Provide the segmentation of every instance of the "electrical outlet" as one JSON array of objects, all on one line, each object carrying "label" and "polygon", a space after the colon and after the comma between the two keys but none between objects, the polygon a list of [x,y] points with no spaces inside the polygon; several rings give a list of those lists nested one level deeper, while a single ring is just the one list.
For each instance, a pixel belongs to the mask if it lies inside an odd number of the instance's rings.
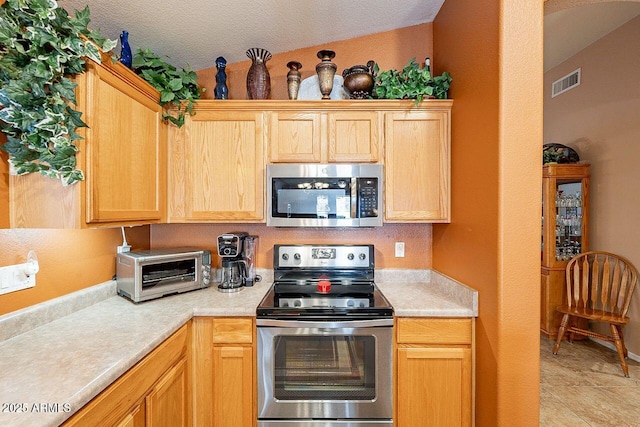
[{"label": "electrical outlet", "polygon": [[36,286],[36,274],[31,271],[32,264],[28,263],[20,264],[3,267],[0,267],[0,295]]},{"label": "electrical outlet", "polygon": [[404,257],[405,255],[405,243],[403,242],[395,242],[395,257]]}]

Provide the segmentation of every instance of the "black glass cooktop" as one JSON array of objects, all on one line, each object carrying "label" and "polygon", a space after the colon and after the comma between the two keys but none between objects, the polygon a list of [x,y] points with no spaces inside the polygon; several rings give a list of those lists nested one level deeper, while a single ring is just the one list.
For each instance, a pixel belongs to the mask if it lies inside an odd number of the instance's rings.
[{"label": "black glass cooktop", "polygon": [[393,316],[393,308],[373,283],[344,285],[340,284],[331,284],[330,289],[318,288],[318,283],[302,285],[276,282],[262,300],[257,309],[257,317],[280,319],[303,318],[307,320],[331,320],[344,319],[345,317],[363,319],[387,318]]}]

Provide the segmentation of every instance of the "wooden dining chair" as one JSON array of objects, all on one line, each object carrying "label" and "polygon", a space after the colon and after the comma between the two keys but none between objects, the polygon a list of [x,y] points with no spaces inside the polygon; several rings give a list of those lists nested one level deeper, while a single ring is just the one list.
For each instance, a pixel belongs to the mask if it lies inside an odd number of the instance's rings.
[{"label": "wooden dining chair", "polygon": [[[629,377],[628,366],[626,362],[627,352],[621,327],[629,322],[627,313],[637,281],[637,270],[628,260],[612,253],[597,251],[591,251],[576,256],[566,265],[566,304],[556,309],[563,315],[553,352],[556,355],[566,332],[570,333],[569,338],[572,342],[574,334],[578,334],[611,342],[615,344],[625,377]],[[577,327],[570,322],[573,318],[581,318],[597,322],[609,323],[611,335],[606,335]]]}]

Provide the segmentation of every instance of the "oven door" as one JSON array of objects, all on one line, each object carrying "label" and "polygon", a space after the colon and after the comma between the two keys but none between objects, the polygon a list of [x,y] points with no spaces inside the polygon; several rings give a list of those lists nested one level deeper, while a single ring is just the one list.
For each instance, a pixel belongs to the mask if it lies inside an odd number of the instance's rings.
[{"label": "oven door", "polygon": [[359,320],[335,322],[258,319],[258,419],[392,419],[392,343],[393,319]]}]

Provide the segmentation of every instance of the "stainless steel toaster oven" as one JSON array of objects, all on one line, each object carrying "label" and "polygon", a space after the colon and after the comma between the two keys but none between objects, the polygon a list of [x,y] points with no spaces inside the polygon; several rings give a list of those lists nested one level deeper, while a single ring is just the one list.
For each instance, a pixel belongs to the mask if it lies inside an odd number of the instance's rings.
[{"label": "stainless steel toaster oven", "polygon": [[210,286],[211,282],[211,254],[209,250],[193,248],[172,248],[120,253],[117,255],[116,272],[117,290],[118,294],[131,300],[136,303],[177,293],[185,292]]}]

